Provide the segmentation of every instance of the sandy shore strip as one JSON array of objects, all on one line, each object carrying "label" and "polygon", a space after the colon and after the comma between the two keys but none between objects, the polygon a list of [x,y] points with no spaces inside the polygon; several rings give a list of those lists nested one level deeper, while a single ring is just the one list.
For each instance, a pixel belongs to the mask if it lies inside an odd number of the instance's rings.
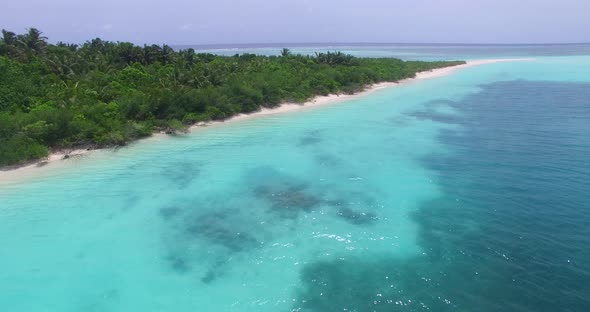
[{"label": "sandy shore strip", "polygon": [[[222,121],[202,122],[192,126],[188,129],[191,131],[206,127],[224,124],[234,121],[290,112],[299,111],[341,102],[364,96],[381,89],[397,86],[419,80],[432,79],[449,75],[459,70],[475,66],[504,62],[525,61],[530,61],[535,59],[527,58],[509,58],[505,59],[497,59],[477,60],[467,61],[466,64],[436,69],[428,71],[417,73],[415,78],[411,78],[396,82],[386,82],[374,84],[363,91],[353,94],[335,94],[324,96],[319,96],[305,103],[284,103],[275,108],[263,108],[256,112],[248,114],[240,114],[228,119]],[[12,166],[0,168],[0,184],[8,183],[14,179],[27,175],[28,171],[35,171],[60,162],[65,162],[71,158],[77,158],[95,150],[79,149],[64,149],[50,154],[47,158],[19,166]]]},{"label": "sandy shore strip", "polygon": [[504,62],[525,61],[532,61],[532,58],[508,58],[506,59],[493,59],[466,61],[466,64],[436,69],[429,71],[421,72],[417,73],[415,78],[404,79],[398,82],[385,82],[374,84],[357,93],[351,94],[333,94],[325,96],[318,96],[307,102],[303,103],[284,103],[274,108],[262,108],[256,112],[248,114],[239,114],[222,121],[214,121],[197,123],[189,128],[191,130],[221,124],[237,120],[255,118],[267,115],[271,115],[303,110],[341,102],[361,97],[381,89],[397,86],[411,82],[421,80],[432,79],[449,75],[459,70],[475,66]]}]

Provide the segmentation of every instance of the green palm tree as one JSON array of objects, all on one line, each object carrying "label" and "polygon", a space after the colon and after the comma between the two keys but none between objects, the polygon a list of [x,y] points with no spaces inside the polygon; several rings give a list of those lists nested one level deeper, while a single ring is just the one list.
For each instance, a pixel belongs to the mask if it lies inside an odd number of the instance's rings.
[{"label": "green palm tree", "polygon": [[3,38],[3,42],[7,45],[11,45],[12,46],[16,44],[16,34],[13,32],[8,31],[4,29],[2,29]]},{"label": "green palm tree", "polygon": [[284,47],[281,51],[281,56],[284,57],[290,56],[292,54],[290,50],[291,49],[285,48]]},{"label": "green palm tree", "polygon": [[37,52],[42,53],[47,45],[47,37],[42,36],[42,32],[35,28],[29,28],[27,34],[17,36],[17,40],[20,45],[29,50]]}]

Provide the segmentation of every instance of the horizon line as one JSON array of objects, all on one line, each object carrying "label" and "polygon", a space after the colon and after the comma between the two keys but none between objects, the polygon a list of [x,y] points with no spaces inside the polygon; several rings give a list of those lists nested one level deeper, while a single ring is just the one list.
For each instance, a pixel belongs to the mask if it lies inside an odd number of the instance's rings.
[{"label": "horizon line", "polygon": [[206,47],[214,48],[249,47],[255,46],[264,47],[295,47],[316,46],[320,47],[331,46],[369,46],[373,45],[380,46],[470,46],[537,46],[560,45],[590,45],[590,41],[586,42],[553,42],[533,43],[535,42],[507,43],[483,42],[479,43],[445,42],[369,42],[358,41],[348,42],[324,42],[320,41],[304,42],[259,42],[237,43],[171,43],[163,42],[139,43],[126,40],[112,40],[98,36],[93,38],[88,39],[83,42],[75,42],[60,40],[48,40],[49,43],[54,44],[63,43],[81,45],[94,39],[101,39],[105,41],[116,42],[128,42],[139,46],[148,45],[156,45],[183,46]]},{"label": "horizon line", "polygon": [[368,46],[372,45],[383,46],[393,45],[404,46],[487,46],[527,46],[570,45],[590,45],[590,42],[558,42],[536,43],[469,43],[451,42],[447,43],[421,42],[265,42],[254,42],[250,43],[166,43],[171,46],[186,46],[219,48],[244,47],[250,47],[257,46],[262,47],[293,47],[316,46],[322,47],[329,46]]}]

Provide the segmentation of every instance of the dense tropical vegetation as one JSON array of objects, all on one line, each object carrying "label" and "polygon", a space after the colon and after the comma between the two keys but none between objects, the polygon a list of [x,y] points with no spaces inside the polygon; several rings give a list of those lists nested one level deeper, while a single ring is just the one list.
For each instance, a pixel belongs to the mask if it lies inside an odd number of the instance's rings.
[{"label": "dense tropical vegetation", "polygon": [[169,46],[147,45],[141,47],[125,42],[109,42],[96,38],[81,45],[61,43],[51,45],[39,30],[32,28],[20,35],[3,29],[0,45],[0,165],[16,164],[47,156],[50,149],[77,147],[100,147],[121,145],[138,138],[148,136],[155,131],[175,131],[200,121],[222,120],[239,113],[251,113],[263,107],[274,107],[285,101],[303,102],[314,96],[335,93],[353,93],[375,82],[394,81],[415,76],[416,72],[459,64],[463,62],[407,62],[390,58],[357,58],[338,52],[319,53],[314,56],[294,55],[287,49],[283,49],[280,56],[263,56],[245,54],[228,57],[196,52],[192,49],[176,51]]}]

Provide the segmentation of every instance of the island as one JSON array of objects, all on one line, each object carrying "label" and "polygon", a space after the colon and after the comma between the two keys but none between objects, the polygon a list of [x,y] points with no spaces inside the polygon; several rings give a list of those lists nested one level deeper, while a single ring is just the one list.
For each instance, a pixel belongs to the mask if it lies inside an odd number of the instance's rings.
[{"label": "island", "polygon": [[418,73],[435,69],[466,64],[462,61],[405,61],[394,58],[359,58],[340,52],[328,52],[311,55],[294,54],[285,47],[278,56],[247,54],[224,56],[197,52],[193,49],[175,50],[168,45],[150,45],[138,46],[128,42],[113,42],[95,38],[80,45],[60,42],[54,45],[35,27],[21,35],[3,29],[0,46],[0,167],[13,166],[44,158],[52,151],[75,148],[92,149],[125,145],[130,142],[159,132],[174,133],[185,130],[191,125],[204,122],[225,120],[239,114],[246,114],[277,107],[284,103],[303,103],[315,97],[333,94],[354,94],[380,82],[395,82],[414,77]]}]

